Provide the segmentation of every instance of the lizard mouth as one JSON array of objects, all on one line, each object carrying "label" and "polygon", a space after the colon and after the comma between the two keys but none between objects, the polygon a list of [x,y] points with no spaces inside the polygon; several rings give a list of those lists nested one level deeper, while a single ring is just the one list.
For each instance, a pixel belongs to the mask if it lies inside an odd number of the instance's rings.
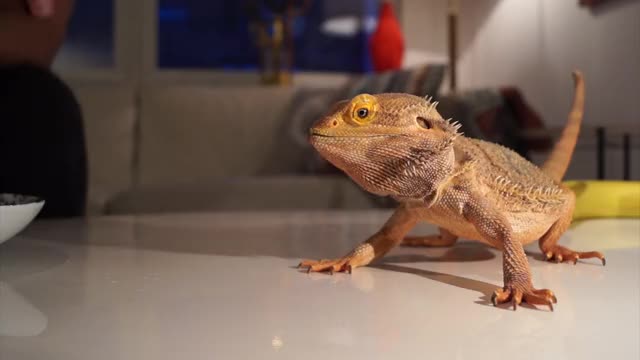
[{"label": "lizard mouth", "polygon": [[333,136],[321,133],[316,130],[312,129],[309,130],[309,135],[312,137],[320,137],[331,138],[335,136]]},{"label": "lizard mouth", "polygon": [[309,129],[309,137],[328,138],[338,138],[342,139],[357,138],[376,138],[392,136],[391,134],[368,134],[352,135],[354,134],[346,135],[333,135],[327,134],[315,129]]}]

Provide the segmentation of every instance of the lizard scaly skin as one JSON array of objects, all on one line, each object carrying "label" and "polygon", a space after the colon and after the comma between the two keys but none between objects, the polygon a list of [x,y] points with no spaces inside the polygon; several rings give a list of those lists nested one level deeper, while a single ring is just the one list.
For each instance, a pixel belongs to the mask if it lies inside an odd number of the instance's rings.
[{"label": "lizard scaly skin", "polygon": [[[384,227],[348,254],[338,259],[317,261],[304,259],[299,265],[311,271],[349,271],[382,256],[398,244],[437,246],[450,246],[460,237],[480,241],[503,251],[504,286],[495,291],[492,300],[495,305],[508,302],[515,308],[522,302],[552,306],[557,300],[551,290],[534,288],[528,261],[522,246],[537,240],[548,260],[577,262],[578,258],[604,258],[600,252],[575,252],[556,244],[570,224],[575,204],[575,195],[560,182],[568,166],[578,136],[584,103],[584,83],[581,73],[574,72],[575,98],[566,128],[547,161],[540,169],[513,151],[499,145],[466,137],[459,133],[459,124],[443,119],[437,111],[435,102],[408,94],[358,95],[351,100],[338,103],[310,129],[310,141],[323,157],[342,170],[364,189],[377,195],[394,197],[400,204]],[[422,237],[404,237],[419,220],[439,225],[440,234]]]}]

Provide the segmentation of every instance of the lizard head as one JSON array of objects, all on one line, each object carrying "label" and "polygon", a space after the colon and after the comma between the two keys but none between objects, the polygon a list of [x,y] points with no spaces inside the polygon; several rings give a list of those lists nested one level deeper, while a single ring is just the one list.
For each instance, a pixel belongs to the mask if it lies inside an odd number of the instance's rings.
[{"label": "lizard head", "polygon": [[442,178],[446,177],[454,166],[453,143],[458,134],[458,125],[443,119],[435,109],[436,103],[423,98],[407,94],[393,94],[360,94],[352,99],[336,103],[328,113],[314,124],[310,130],[310,142],[323,157],[345,172],[362,187],[373,193],[401,197],[421,198],[434,189]]}]

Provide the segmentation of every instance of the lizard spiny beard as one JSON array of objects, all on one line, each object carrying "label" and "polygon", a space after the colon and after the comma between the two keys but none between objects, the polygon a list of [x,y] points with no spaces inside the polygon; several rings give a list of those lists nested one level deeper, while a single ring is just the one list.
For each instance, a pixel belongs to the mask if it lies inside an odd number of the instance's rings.
[{"label": "lizard spiny beard", "polygon": [[443,181],[448,178],[454,167],[454,154],[451,142],[444,142],[426,138],[415,138],[407,136],[382,136],[378,137],[351,138],[329,137],[316,138],[312,142],[313,146],[330,162],[345,172],[364,189],[372,193],[383,196],[391,196],[399,200],[403,199],[422,200],[435,196],[435,192]]}]

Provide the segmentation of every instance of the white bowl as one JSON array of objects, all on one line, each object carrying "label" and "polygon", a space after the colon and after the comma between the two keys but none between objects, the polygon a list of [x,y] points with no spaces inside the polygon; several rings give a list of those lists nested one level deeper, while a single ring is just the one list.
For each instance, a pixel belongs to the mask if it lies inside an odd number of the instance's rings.
[{"label": "white bowl", "polygon": [[27,227],[39,213],[44,205],[45,201],[34,196],[14,194],[0,194],[0,244],[5,241],[13,237]]}]

